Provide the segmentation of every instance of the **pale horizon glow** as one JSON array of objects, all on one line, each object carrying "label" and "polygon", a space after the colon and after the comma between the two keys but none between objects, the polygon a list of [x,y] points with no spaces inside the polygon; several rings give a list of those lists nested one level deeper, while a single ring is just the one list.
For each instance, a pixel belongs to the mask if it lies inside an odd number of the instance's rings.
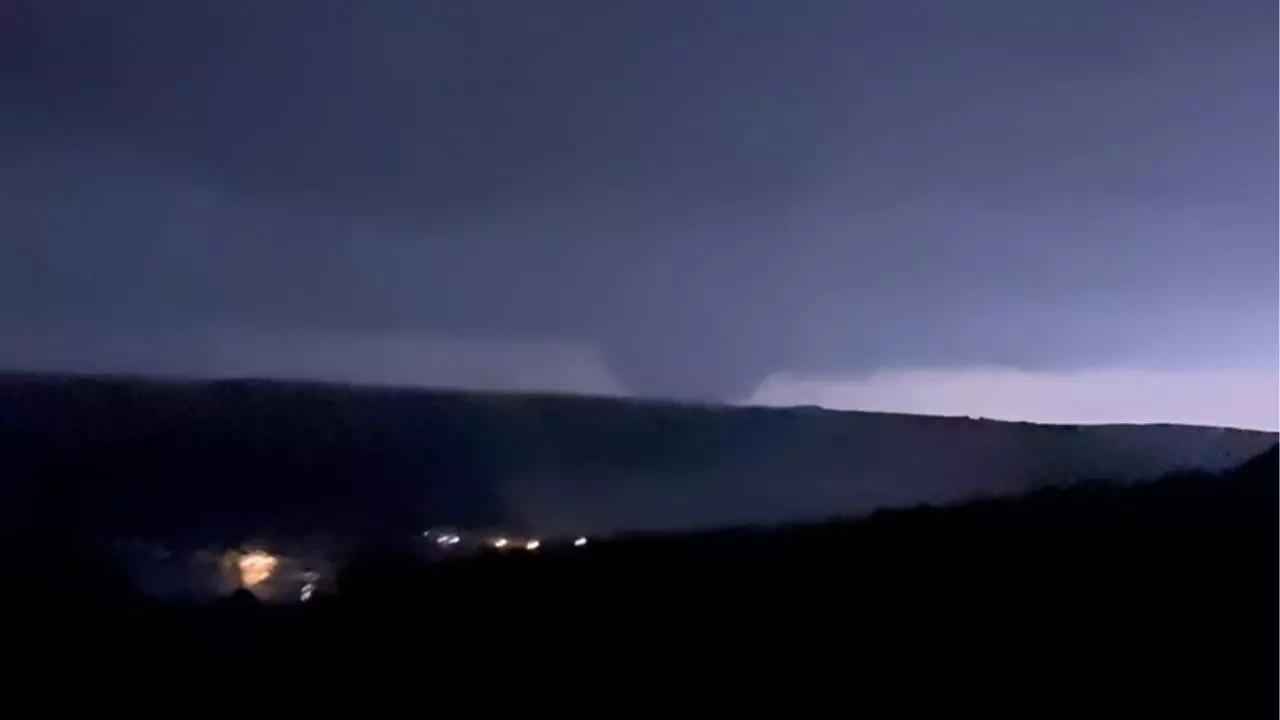
[{"label": "pale horizon glow", "polygon": [[[45,362],[12,362],[9,367],[64,371],[84,371],[218,379],[239,378],[324,381],[354,384],[501,392],[544,392],[623,397],[629,393],[589,343],[455,338],[431,334],[357,333],[256,333],[207,331],[196,333],[126,337],[61,345],[53,338],[29,335],[19,349]],[[1072,424],[1171,423],[1280,431],[1280,371],[1255,368],[1221,369],[1094,369],[1075,372],[1030,372],[996,366],[942,369],[886,369],[864,377],[777,373],[766,379],[744,405],[785,406],[815,405],[832,409],[982,417],[1001,420]],[[77,362],[90,344],[101,350],[97,364],[87,368]]]},{"label": "pale horizon glow", "polygon": [[1030,372],[1001,368],[974,368],[957,370],[909,370],[880,372],[859,380],[778,374],[763,383],[750,403],[768,406],[816,405],[827,408],[932,415],[985,417],[989,419],[1061,424],[1181,424],[1232,427],[1272,431],[1280,430],[1280,373],[1255,370],[1139,370],[1109,369],[1074,372]]}]

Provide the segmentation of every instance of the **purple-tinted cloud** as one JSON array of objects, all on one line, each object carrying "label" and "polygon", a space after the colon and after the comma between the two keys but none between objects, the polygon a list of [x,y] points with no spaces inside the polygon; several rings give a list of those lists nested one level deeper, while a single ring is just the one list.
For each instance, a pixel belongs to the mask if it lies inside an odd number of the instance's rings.
[{"label": "purple-tinted cloud", "polygon": [[[212,328],[249,337],[384,337],[451,337],[451,341],[591,347],[622,385],[640,394],[744,399],[773,372],[862,376],[882,369],[1011,366],[1031,373],[1113,369],[1275,370],[1280,361],[1277,327],[1276,5],[1262,0],[1084,0],[1050,8],[1010,0],[771,3],[758,0],[580,3],[271,2],[27,1],[8,4],[0,31],[0,221],[0,365],[62,366],[34,337],[57,337],[85,369],[111,364],[136,337],[203,337]],[[345,372],[371,382],[406,377],[396,351],[373,342]],[[222,362],[188,349],[152,353],[137,367],[195,373]],[[252,353],[263,369],[291,367],[290,352],[270,342]]]}]

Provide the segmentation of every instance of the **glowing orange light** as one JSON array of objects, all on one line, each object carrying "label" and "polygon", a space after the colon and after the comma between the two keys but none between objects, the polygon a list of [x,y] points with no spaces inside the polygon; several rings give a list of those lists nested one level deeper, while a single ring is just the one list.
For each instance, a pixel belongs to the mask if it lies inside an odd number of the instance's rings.
[{"label": "glowing orange light", "polygon": [[268,579],[278,564],[278,559],[270,554],[260,551],[255,551],[242,555],[238,560],[238,566],[243,587],[250,588],[256,586]]}]

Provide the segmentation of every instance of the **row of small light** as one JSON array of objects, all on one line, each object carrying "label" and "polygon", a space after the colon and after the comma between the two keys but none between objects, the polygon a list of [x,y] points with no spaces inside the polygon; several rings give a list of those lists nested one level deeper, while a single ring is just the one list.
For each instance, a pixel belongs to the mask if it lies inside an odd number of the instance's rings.
[{"label": "row of small light", "polygon": [[[499,536],[491,540],[490,543],[495,549],[506,549],[514,546],[512,542],[509,538]],[[542,544],[540,540],[536,539],[531,539],[523,542],[523,549],[530,551],[534,551],[540,548]],[[584,547],[588,542],[587,537],[579,536],[571,543],[575,547]],[[515,547],[521,547],[517,543]]]},{"label": "row of small light", "polygon": [[[542,541],[535,538],[521,541],[503,536],[498,536],[487,540],[486,544],[496,549],[504,550],[508,549],[521,548],[527,551],[536,551],[542,546]],[[423,536],[429,538],[434,537],[435,544],[446,548],[453,547],[461,543],[461,536],[454,533],[434,533],[430,531],[424,531]],[[583,547],[589,542],[585,536],[578,536],[572,542],[573,547]]]}]

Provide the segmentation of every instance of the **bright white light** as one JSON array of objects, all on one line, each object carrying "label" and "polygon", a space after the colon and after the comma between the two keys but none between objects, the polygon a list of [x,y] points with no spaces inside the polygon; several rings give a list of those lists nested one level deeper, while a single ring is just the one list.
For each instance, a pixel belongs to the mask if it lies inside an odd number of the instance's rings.
[{"label": "bright white light", "polygon": [[541,543],[537,539],[533,540],[529,540],[525,545],[525,549],[531,551],[535,550],[539,548]]},{"label": "bright white light", "polygon": [[313,595],[315,588],[313,583],[308,582],[302,586],[300,597],[300,600],[304,602],[309,600]]},{"label": "bright white light", "polygon": [[586,537],[577,537],[573,542],[574,547],[581,547],[586,545],[588,541]]},{"label": "bright white light", "polygon": [[453,534],[443,534],[436,539],[437,544],[443,546],[451,546],[460,542],[460,536]]},{"label": "bright white light", "polygon": [[492,545],[497,548],[503,548],[507,546],[509,542],[506,538],[500,537],[492,540]]}]

